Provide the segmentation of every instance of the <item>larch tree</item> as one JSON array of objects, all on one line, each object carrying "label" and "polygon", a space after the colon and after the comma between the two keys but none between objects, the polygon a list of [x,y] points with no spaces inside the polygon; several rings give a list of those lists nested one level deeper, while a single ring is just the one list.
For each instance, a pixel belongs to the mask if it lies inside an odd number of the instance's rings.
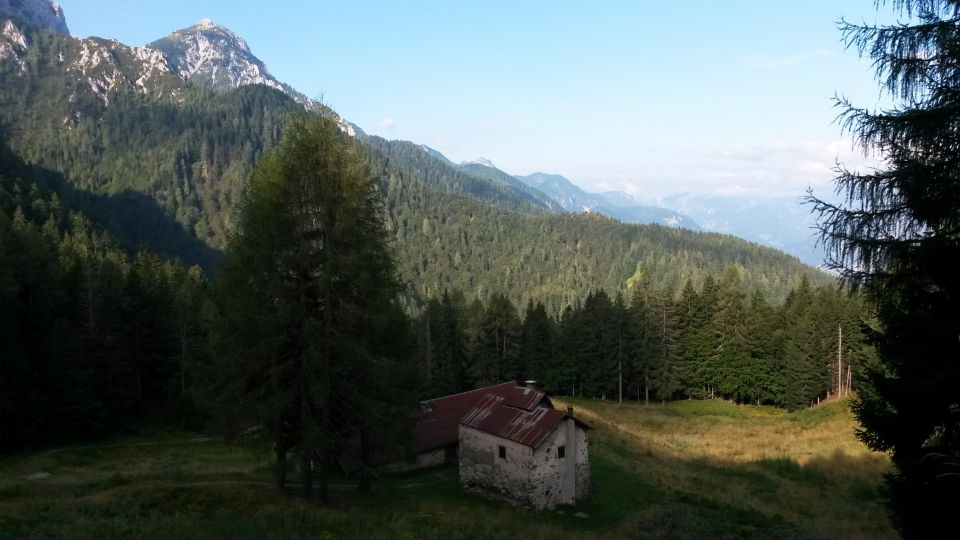
[{"label": "larch tree", "polygon": [[854,287],[862,287],[874,304],[880,326],[874,337],[879,359],[854,382],[859,394],[852,407],[862,427],[858,435],[874,450],[890,451],[895,469],[885,478],[889,502],[898,526],[906,537],[953,537],[960,528],[956,511],[960,506],[960,389],[960,274],[952,261],[960,259],[960,3],[955,0],[894,0],[889,4],[903,19],[896,24],[877,26],[840,23],[847,44],[873,60],[880,83],[894,104],[887,110],[860,109],[841,97],[842,125],[864,151],[878,153],[884,164],[866,172],[838,166],[836,192],[843,200],[839,205],[812,198],[830,263]]},{"label": "larch tree", "polygon": [[230,246],[231,258],[218,278],[219,322],[214,335],[222,370],[229,382],[232,409],[243,417],[238,427],[259,430],[273,442],[277,458],[277,485],[283,488],[288,452],[299,456],[304,496],[311,496],[314,468],[320,467],[320,498],[326,498],[326,472],[339,459],[362,464],[361,490],[369,487],[366,475],[379,440],[395,436],[405,415],[391,414],[391,407],[400,403],[410,363],[411,331],[399,304],[401,287],[389,249],[380,194],[357,145],[341,134],[335,122],[326,118],[312,117],[291,122],[278,148],[260,161],[243,196],[237,230]]}]

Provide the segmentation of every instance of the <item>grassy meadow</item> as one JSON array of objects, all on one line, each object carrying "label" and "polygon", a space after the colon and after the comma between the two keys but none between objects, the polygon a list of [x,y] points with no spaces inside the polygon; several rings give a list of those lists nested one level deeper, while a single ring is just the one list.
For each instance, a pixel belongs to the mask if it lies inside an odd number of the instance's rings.
[{"label": "grassy meadow", "polygon": [[329,505],[297,499],[295,484],[288,495],[279,493],[271,486],[269,449],[235,446],[217,438],[180,433],[142,435],[95,445],[77,446],[3,458],[0,462],[0,538],[356,538],[555,538],[578,537],[727,538],[895,538],[875,487],[890,464],[886,456],[869,451],[853,437],[855,423],[844,402],[789,414],[773,408],[735,405],[721,401],[683,401],[665,405],[618,404],[572,398],[556,405],[574,405],[576,413],[595,427],[589,436],[595,494],[575,507],[534,514],[490,495],[460,490],[454,466],[378,478],[372,496],[360,496],[350,478],[333,481]]}]

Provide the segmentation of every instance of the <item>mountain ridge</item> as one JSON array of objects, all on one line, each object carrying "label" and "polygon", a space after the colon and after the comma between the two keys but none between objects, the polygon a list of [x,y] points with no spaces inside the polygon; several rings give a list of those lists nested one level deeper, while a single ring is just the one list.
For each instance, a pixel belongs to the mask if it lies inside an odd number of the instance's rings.
[{"label": "mountain ridge", "polygon": [[61,35],[70,35],[62,8],[58,3],[47,0],[0,0],[0,17],[6,16],[32,27]]},{"label": "mountain ridge", "polygon": [[549,173],[536,172],[528,175],[515,177],[520,181],[545,193],[560,204],[563,209],[569,212],[596,212],[627,223],[640,224],[649,223],[701,231],[701,226],[692,218],[673,209],[641,204],[627,194],[612,192],[611,195],[587,192],[562,175]]}]

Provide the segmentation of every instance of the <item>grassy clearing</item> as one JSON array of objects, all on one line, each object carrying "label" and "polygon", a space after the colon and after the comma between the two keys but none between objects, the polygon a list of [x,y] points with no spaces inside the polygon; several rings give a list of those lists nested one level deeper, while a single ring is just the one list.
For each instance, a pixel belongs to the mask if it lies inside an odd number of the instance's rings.
[{"label": "grassy clearing", "polygon": [[540,513],[529,512],[487,495],[460,490],[455,468],[442,468],[380,478],[371,497],[361,497],[347,478],[334,482],[328,507],[275,492],[270,481],[270,455],[266,450],[237,447],[216,439],[183,434],[161,434],[6,458],[0,461],[0,538],[190,537],[195,538],[504,538],[521,536],[532,539],[588,536],[682,538],[881,538],[893,536],[874,487],[889,464],[885,456],[870,453],[853,438],[854,423],[844,405],[836,404],[792,414],[768,408],[739,406],[717,401],[680,402],[664,406],[619,405],[587,400],[569,401],[596,428],[590,435],[595,495],[578,507]]},{"label": "grassy clearing", "polygon": [[781,519],[799,536],[853,538],[879,538],[895,536],[882,507],[876,486],[889,466],[888,457],[870,451],[853,437],[856,425],[844,401],[794,413],[768,407],[740,406],[721,401],[683,401],[664,406],[621,405],[587,400],[571,400],[579,415],[596,424],[591,450],[613,456],[620,466],[634,471],[653,485],[675,496],[693,496],[716,504]]}]

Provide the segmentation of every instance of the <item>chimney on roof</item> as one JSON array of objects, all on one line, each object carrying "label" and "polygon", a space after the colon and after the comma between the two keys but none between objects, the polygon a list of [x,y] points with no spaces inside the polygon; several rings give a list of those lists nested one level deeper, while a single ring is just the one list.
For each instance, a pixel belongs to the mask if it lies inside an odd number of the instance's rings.
[{"label": "chimney on roof", "polygon": [[522,386],[529,388],[533,390],[537,390],[537,381],[533,380],[524,380]]},{"label": "chimney on roof", "polygon": [[567,409],[567,416],[572,418],[574,413],[574,410],[572,406],[568,406]]}]

